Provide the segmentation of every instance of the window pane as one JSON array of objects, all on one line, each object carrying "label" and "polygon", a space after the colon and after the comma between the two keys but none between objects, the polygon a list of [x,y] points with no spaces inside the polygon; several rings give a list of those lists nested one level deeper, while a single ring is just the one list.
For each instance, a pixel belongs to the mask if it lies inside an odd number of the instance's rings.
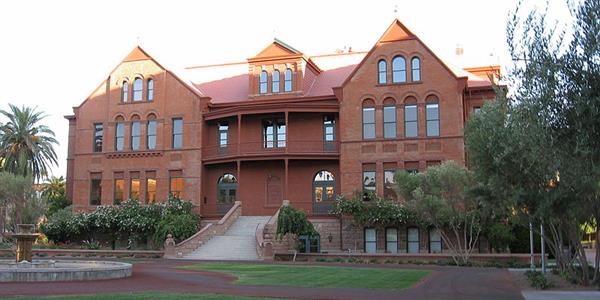
[{"label": "window pane", "polygon": [[384,138],[395,138],[396,136],[396,124],[395,122],[393,123],[384,123]]},{"label": "window pane", "polygon": [[179,177],[171,177],[170,180],[170,192],[173,196],[181,198],[183,195],[182,196],[183,189],[183,185],[184,183],[183,178]]},{"label": "window pane", "polygon": [[280,83],[279,78],[280,74],[279,71],[275,70],[272,75],[272,92],[274,93],[278,93],[279,91],[279,87]]},{"label": "window pane", "polygon": [[381,60],[378,65],[378,71],[379,77],[378,82],[381,84],[385,84],[387,80],[387,64],[385,60]]},{"label": "window pane", "polygon": [[439,105],[437,104],[427,104],[426,107],[426,116],[427,120],[430,120],[439,119]]},{"label": "window pane", "polygon": [[130,186],[130,194],[129,198],[132,199],[139,200],[140,198],[140,179],[131,179]]},{"label": "window pane", "polygon": [[398,251],[398,245],[397,241],[398,241],[397,229],[395,228],[387,228],[386,231],[386,251],[390,253],[397,253]]},{"label": "window pane", "polygon": [[418,253],[419,251],[419,232],[418,228],[409,228],[407,233],[408,247],[408,253]]},{"label": "window pane", "polygon": [[142,95],[143,83],[142,79],[138,78],[137,77],[134,81],[133,88],[133,101],[141,101],[142,99]]},{"label": "window pane", "polygon": [[315,195],[315,201],[318,202],[322,202],[323,198],[323,187],[315,187],[315,191],[314,189]]},{"label": "window pane", "polygon": [[181,119],[173,119],[173,144],[173,148],[182,148],[183,140],[183,120]]},{"label": "window pane", "polygon": [[392,76],[393,82],[406,82],[406,63],[404,58],[400,56],[394,58],[392,64],[393,73]]},{"label": "window pane", "polygon": [[375,121],[375,108],[363,108],[363,122],[366,123],[374,123]]},{"label": "window pane", "polygon": [[415,105],[408,105],[406,106],[405,107],[405,120],[408,121],[417,121],[417,106]]},{"label": "window pane", "polygon": [[183,123],[182,119],[173,119],[173,131],[175,134],[179,134],[183,132]]},{"label": "window pane", "polygon": [[114,184],[114,196],[113,203],[116,204],[120,204],[124,199],[124,193],[125,183],[124,179],[115,179]]},{"label": "window pane", "polygon": [[121,151],[124,150],[124,124],[122,123],[117,123],[116,126],[116,137],[115,148],[117,151]]},{"label": "window pane", "polygon": [[146,186],[147,192],[146,190],[147,195],[146,198],[146,202],[150,204],[156,202],[156,179],[152,178],[147,178],[146,181]]},{"label": "window pane", "polygon": [[123,102],[127,102],[128,100],[128,82],[126,81],[125,80],[122,84],[121,99]]},{"label": "window pane", "polygon": [[376,230],[372,228],[368,228],[366,229],[365,230],[365,251],[368,253],[376,253],[377,251],[377,247]]},{"label": "window pane", "polygon": [[286,69],[285,73],[284,74],[284,90],[285,92],[289,92],[292,91],[292,73],[291,69]]},{"label": "window pane", "polygon": [[415,57],[415,58],[412,59],[412,81],[419,81],[421,80],[420,75],[420,59]]},{"label": "window pane", "polygon": [[375,179],[376,173],[373,171],[364,171],[363,174],[363,189],[369,191],[375,191],[376,189],[376,183]]},{"label": "window pane", "polygon": [[439,121],[437,120],[433,121],[427,121],[427,135],[430,136],[439,136]]},{"label": "window pane", "polygon": [[371,139],[375,138],[375,124],[364,124],[363,127],[363,137],[366,139]]},{"label": "window pane", "polygon": [[136,121],[137,122],[132,122],[131,129],[131,146],[132,150],[139,150],[140,146],[140,122]]},{"label": "window pane", "polygon": [[383,110],[384,116],[384,122],[395,122],[396,120],[396,110],[395,106],[385,106]]},{"label": "window pane", "polygon": [[101,179],[91,179],[90,186],[90,205],[100,205],[101,203]]},{"label": "window pane", "polygon": [[405,133],[406,137],[417,137],[418,135],[418,133],[417,122],[407,122],[405,125]]},{"label": "window pane", "polygon": [[388,199],[395,200],[396,200],[396,193],[394,189],[395,185],[393,184],[395,183],[394,179],[395,171],[393,170],[385,170],[384,173],[384,197]]},{"label": "window pane", "polygon": [[98,124],[94,124],[94,152],[102,152],[103,134],[103,124],[99,123]]},{"label": "window pane", "polygon": [[179,149],[177,148],[182,148],[182,136],[180,135],[174,135],[173,144],[173,148]]},{"label": "window pane", "polygon": [[152,81],[151,79],[147,81],[147,99],[150,101],[154,100],[153,99],[153,92],[154,88],[153,83],[153,79]]},{"label": "window pane", "polygon": [[156,147],[156,133],[157,125],[156,121],[150,121],[148,122],[147,131],[148,136],[147,139],[147,148],[151,150],[155,149]]}]

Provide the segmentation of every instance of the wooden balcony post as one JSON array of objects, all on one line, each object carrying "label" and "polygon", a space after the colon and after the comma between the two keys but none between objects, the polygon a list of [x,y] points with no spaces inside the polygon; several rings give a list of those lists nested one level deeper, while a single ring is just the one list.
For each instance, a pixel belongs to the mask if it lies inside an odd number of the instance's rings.
[{"label": "wooden balcony post", "polygon": [[[238,122],[237,131],[237,148],[236,152],[239,156],[240,153],[241,143],[241,135],[242,115],[239,113],[238,112],[237,118]],[[239,177],[239,172],[238,174]],[[239,167],[238,170],[239,171]]]},{"label": "wooden balcony post", "polygon": [[284,181],[285,179],[284,186],[284,192],[283,190],[284,199],[288,199],[288,177],[289,171],[288,164],[289,166],[289,161],[286,157],[284,160],[285,169],[284,167]]}]

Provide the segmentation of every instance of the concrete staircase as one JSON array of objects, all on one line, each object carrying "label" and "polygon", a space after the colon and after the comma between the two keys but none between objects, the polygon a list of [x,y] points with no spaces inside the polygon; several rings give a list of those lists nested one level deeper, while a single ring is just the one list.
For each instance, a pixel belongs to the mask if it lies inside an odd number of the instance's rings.
[{"label": "concrete staircase", "polygon": [[206,242],[206,243],[187,255],[183,256],[184,259],[209,260],[256,260],[260,259],[256,251],[256,244],[255,231],[259,223],[265,224],[269,220],[270,216],[240,216],[223,235],[216,235]]}]

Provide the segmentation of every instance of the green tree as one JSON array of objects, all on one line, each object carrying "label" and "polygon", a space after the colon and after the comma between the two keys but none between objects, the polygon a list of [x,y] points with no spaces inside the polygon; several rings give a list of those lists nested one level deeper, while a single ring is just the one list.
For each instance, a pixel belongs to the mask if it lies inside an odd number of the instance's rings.
[{"label": "green tree", "polygon": [[11,223],[14,225],[21,223],[21,217],[22,207],[26,201],[26,200],[32,192],[31,178],[16,175],[6,172],[0,172],[0,205],[13,208],[14,218]]},{"label": "green tree", "polygon": [[[505,207],[503,213],[519,221],[524,225],[528,223],[544,224],[547,229],[543,237],[556,258],[560,270],[578,278],[584,284],[588,284],[590,278],[586,267],[587,261],[581,242],[583,232],[581,224],[592,223],[600,214],[600,38],[600,0],[579,1],[571,10],[575,21],[569,29],[561,29],[557,23],[548,20],[545,12],[535,10],[522,14],[519,6],[513,13],[507,28],[507,40],[514,63],[507,78],[511,88],[511,94],[507,97],[501,94],[496,103],[485,105],[482,111],[470,119],[465,130],[469,163],[483,189],[488,191],[484,201],[499,208]],[[594,273],[594,279],[598,278],[598,267]]]},{"label": "green tree", "polygon": [[59,144],[55,137],[54,132],[48,127],[39,123],[46,117],[42,112],[37,111],[33,108],[23,106],[20,108],[14,105],[9,104],[10,111],[0,110],[0,115],[2,115],[8,120],[0,128],[0,157],[3,162],[3,170],[22,176],[28,176],[37,181],[48,176],[50,167],[57,164],[57,157],[54,146]]},{"label": "green tree", "polygon": [[46,214],[49,217],[57,211],[63,208],[67,207],[71,204],[70,200],[66,197],[66,183],[65,179],[61,176],[59,177],[53,176],[44,183],[41,194],[42,198],[47,202],[48,208]]},{"label": "green tree", "polygon": [[414,174],[406,172],[397,172],[395,178],[398,183],[398,190],[407,202],[406,206],[415,216],[418,221],[424,226],[437,228],[444,243],[448,248],[456,264],[467,264],[471,254],[477,245],[482,228],[482,211],[477,199],[468,193],[472,186],[472,174],[467,170],[451,160],[440,165],[428,168],[427,172]]}]

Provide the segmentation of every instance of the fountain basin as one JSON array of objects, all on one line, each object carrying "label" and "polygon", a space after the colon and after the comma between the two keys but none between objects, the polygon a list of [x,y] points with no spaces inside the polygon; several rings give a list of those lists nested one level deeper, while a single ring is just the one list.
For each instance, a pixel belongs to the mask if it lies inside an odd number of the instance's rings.
[{"label": "fountain basin", "polygon": [[127,263],[108,261],[89,261],[67,260],[37,260],[32,263],[28,262],[24,262],[16,263],[12,260],[0,260],[0,282],[27,282],[62,281],[81,281],[92,280],[113,279],[129,277],[132,275],[132,265]]}]

